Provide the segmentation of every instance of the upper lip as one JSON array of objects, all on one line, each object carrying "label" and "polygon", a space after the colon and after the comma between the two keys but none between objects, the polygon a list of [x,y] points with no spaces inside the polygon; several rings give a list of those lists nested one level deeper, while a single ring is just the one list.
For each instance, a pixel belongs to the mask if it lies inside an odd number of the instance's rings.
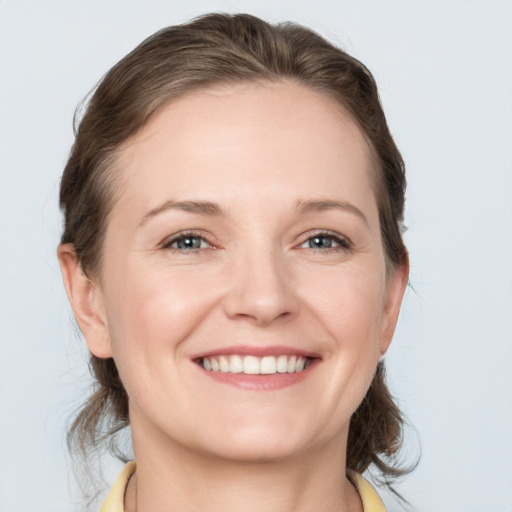
[{"label": "upper lip", "polygon": [[258,357],[270,356],[291,355],[301,356],[309,358],[320,358],[321,356],[316,352],[309,351],[285,346],[262,346],[239,345],[235,346],[224,347],[198,353],[191,356],[191,359],[197,359],[216,356],[227,355],[250,355]]}]

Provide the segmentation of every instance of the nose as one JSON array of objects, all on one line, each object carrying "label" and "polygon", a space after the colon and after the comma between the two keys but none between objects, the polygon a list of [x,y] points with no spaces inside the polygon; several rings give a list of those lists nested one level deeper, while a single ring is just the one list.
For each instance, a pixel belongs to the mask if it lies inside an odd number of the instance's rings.
[{"label": "nose", "polygon": [[284,259],[286,259],[268,250],[252,251],[244,257],[238,258],[233,266],[230,278],[230,288],[224,299],[224,308],[227,315],[231,318],[248,320],[259,326],[267,326],[276,321],[292,317],[297,311],[298,303],[294,288],[293,276]]}]

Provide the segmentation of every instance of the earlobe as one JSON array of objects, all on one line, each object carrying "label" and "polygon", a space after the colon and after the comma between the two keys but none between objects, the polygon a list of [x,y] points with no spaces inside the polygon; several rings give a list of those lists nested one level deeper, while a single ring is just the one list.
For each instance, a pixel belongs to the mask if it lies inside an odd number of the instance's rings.
[{"label": "earlobe", "polygon": [[57,254],[65,288],[77,322],[91,353],[96,356],[102,358],[112,357],[112,353],[108,330],[108,326],[104,308],[101,290],[97,284],[85,274],[78,260],[72,244],[62,244],[58,247]]},{"label": "earlobe", "polygon": [[381,356],[385,354],[391,343],[398,320],[400,310],[404,294],[407,286],[409,273],[409,265],[408,258],[405,258],[405,261],[394,269],[388,279],[385,301],[383,311],[381,336],[380,341],[380,346]]}]

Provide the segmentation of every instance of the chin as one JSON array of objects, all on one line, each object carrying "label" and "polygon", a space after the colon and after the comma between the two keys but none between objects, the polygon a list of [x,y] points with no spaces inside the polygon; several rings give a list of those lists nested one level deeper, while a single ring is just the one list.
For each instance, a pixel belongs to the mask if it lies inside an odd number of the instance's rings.
[{"label": "chin", "polygon": [[262,434],[261,438],[252,442],[231,442],[225,445],[223,444],[216,445],[212,454],[212,446],[208,447],[209,453],[221,459],[242,463],[270,463],[282,461],[298,455],[302,450],[298,442],[297,444],[289,443],[285,444],[276,440],[264,438]]},{"label": "chin", "polygon": [[242,418],[222,424],[220,431],[215,432],[211,429],[205,450],[221,458],[239,462],[258,463],[277,462],[297,455],[315,443],[315,436],[306,428],[301,428],[296,419],[292,421],[285,418],[278,418],[274,416],[269,418]]}]

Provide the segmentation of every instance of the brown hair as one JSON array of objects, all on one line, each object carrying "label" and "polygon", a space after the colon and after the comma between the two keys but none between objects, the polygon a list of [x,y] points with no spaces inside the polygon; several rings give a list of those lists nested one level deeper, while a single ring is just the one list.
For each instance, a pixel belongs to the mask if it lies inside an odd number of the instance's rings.
[{"label": "brown hair", "polygon": [[[64,214],[64,230],[61,242],[73,244],[79,262],[86,274],[92,277],[100,271],[103,239],[108,215],[116,199],[115,155],[126,140],[141,130],[156,111],[171,99],[198,89],[214,85],[266,81],[292,80],[328,95],[344,107],[358,124],[370,145],[375,162],[375,181],[382,236],[388,269],[407,264],[407,252],[402,239],[405,182],[404,163],[387,127],[374,79],[365,66],[309,29],[290,23],[272,25],[250,15],[209,14],[185,24],[163,29],[147,39],[119,62],[105,75],[92,96],[75,134],[76,139],[62,177],[59,202]],[[395,462],[401,444],[403,419],[385,384],[384,365],[380,362],[367,395],[351,419],[347,453],[347,467],[361,473],[373,464],[386,478],[404,473]],[[90,356],[97,389],[80,411],[70,429],[68,441],[86,451],[103,441],[115,439],[114,434],[129,425],[128,398],[119,377],[114,360]]]}]

